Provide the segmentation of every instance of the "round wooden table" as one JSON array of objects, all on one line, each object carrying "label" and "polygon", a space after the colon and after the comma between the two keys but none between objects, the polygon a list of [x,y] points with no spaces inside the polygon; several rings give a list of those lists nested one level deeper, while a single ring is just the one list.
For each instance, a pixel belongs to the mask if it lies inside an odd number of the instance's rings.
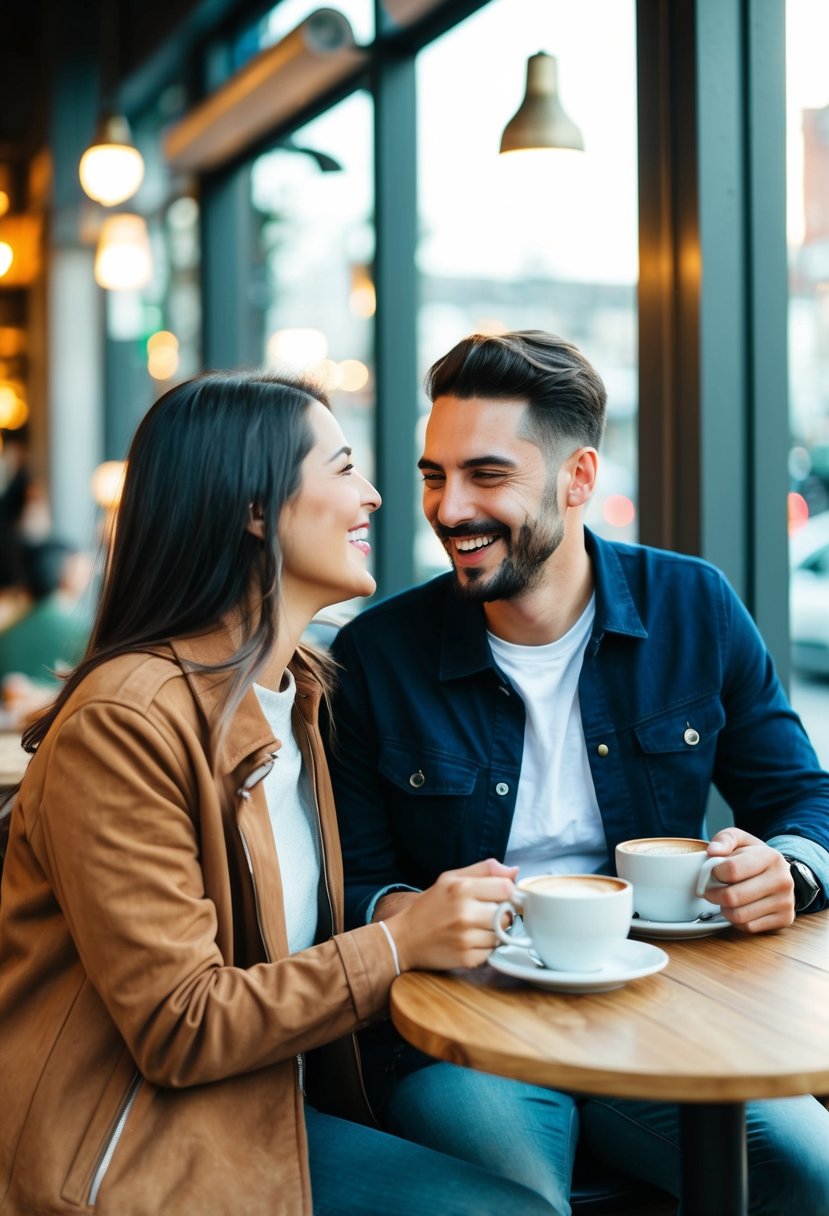
[{"label": "round wooden table", "polygon": [[747,1209],[745,1100],[829,1091],[829,911],[802,917],[784,932],[751,938],[732,929],[692,941],[652,940],[670,955],[666,970],[610,992],[580,995],[546,992],[505,976],[486,966],[474,971],[405,973],[394,982],[391,997],[392,1020],[401,1035],[435,1058],[561,1090],[682,1103],[683,1209],[687,1216],[744,1216]]}]

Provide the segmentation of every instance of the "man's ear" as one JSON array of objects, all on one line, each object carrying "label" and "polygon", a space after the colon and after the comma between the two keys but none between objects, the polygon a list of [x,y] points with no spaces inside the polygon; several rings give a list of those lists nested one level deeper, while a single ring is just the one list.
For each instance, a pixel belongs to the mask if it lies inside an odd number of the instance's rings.
[{"label": "man's ear", "polygon": [[594,447],[583,447],[575,451],[564,463],[563,470],[567,472],[569,479],[566,502],[567,507],[584,507],[592,496],[595,490],[598,468],[598,454]]},{"label": "man's ear", "polygon": [[264,541],[265,533],[264,515],[261,508],[258,504],[250,503],[248,513],[248,520],[246,524],[246,530],[251,534],[261,541]]}]

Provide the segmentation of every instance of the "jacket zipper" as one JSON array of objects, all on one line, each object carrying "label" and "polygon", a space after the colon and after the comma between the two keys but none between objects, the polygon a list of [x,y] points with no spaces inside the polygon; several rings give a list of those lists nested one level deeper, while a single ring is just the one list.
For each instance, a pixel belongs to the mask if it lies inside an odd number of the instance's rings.
[{"label": "jacket zipper", "polygon": [[[238,827],[239,833],[251,880],[254,898],[254,904],[260,937],[267,962],[272,962],[263,929],[257,884],[249,846],[241,827]],[[276,758],[272,757],[269,761],[255,769],[248,776],[238,792],[239,796],[245,800],[249,799],[251,789],[269,774]],[[303,1053],[296,1053],[297,1084],[301,1093],[305,1095],[305,1062]]]},{"label": "jacket zipper", "polygon": [[264,933],[257,885],[250,852],[248,844],[243,831],[239,826],[239,833],[250,875],[253,892],[256,917],[261,940],[267,963],[272,961],[270,955]]},{"label": "jacket zipper", "polygon": [[100,1187],[109,1168],[112,1159],[125,1127],[127,1120],[132,1109],[142,1082],[141,1074],[135,1074],[118,1115],[114,1128],[107,1142],[99,1159],[91,1184],[87,1202],[89,1206],[95,1206]]},{"label": "jacket zipper", "polygon": [[[305,720],[300,716],[308,747],[308,753],[311,770],[310,774],[318,834],[319,850],[323,881],[329,913],[332,935],[335,930],[333,907],[330,890],[323,836],[318,794],[316,767],[312,742]],[[304,1055],[300,1053],[297,1057],[298,1067],[298,1081],[301,1092],[305,1095],[305,1064]],[[362,1077],[360,1068],[360,1077],[362,1085]]]}]

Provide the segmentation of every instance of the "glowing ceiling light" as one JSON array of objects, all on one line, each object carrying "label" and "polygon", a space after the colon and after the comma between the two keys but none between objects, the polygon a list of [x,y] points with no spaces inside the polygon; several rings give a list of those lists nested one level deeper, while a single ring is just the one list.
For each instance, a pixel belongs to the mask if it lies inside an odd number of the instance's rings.
[{"label": "glowing ceiling light", "polygon": [[112,112],[103,116],[97,128],[91,146],[84,152],[79,165],[79,175],[82,187],[89,197],[105,206],[112,206],[125,201],[137,192],[144,177],[144,162],[140,153],[133,143],[129,126],[124,117]]},{"label": "glowing ceiling light", "polygon": [[107,461],[97,466],[92,475],[90,486],[94,500],[99,507],[106,510],[112,510],[118,507],[121,498],[126,470],[126,462],[120,461]]},{"label": "glowing ceiling light", "polygon": [[284,364],[298,370],[304,370],[321,364],[328,354],[328,340],[320,329],[295,327],[278,330],[270,338],[267,345],[268,361],[272,364]]},{"label": "glowing ceiling light", "polygon": [[369,371],[365,364],[358,360],[352,359],[347,359],[340,362],[340,388],[347,392],[356,392],[365,387],[369,379]]},{"label": "glowing ceiling light", "polygon": [[148,360],[148,370],[151,377],[157,380],[167,380],[174,376],[179,367],[179,341],[172,332],[161,330],[151,335],[147,342]]},{"label": "glowing ceiling light", "polygon": [[105,220],[101,230],[96,254],[94,272],[96,282],[102,287],[109,290],[136,290],[146,286],[152,277],[152,257],[146,224],[143,218],[135,214],[120,213]]}]

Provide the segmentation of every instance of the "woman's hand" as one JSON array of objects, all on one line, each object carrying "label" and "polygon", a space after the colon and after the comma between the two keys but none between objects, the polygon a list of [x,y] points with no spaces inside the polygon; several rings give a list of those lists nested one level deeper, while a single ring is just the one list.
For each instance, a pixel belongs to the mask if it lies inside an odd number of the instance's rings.
[{"label": "woman's hand", "polygon": [[492,926],[496,904],[512,898],[517,867],[508,867],[492,858],[470,866],[443,873],[431,887],[410,899],[403,910],[385,920],[397,944],[401,970],[416,968],[443,970],[458,967],[475,967],[484,963],[497,942]]}]

